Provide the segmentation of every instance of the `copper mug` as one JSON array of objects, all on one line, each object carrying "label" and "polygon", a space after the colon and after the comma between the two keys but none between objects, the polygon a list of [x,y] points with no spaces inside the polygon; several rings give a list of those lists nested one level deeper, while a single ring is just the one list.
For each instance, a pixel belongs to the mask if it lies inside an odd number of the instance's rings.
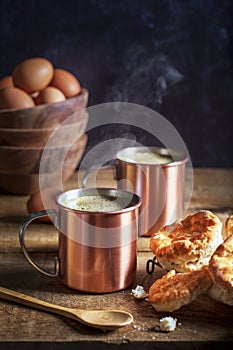
[{"label": "copper mug", "polygon": [[[62,283],[67,286],[76,290],[94,293],[103,293],[112,292],[124,289],[135,282],[137,262],[137,249],[136,244],[138,236],[138,212],[141,201],[139,196],[130,192],[108,188],[88,188],[70,190],[60,194],[56,200],[58,209],[49,209],[45,211],[33,213],[25,218],[20,227],[19,238],[21,247],[26,258],[35,268],[44,274],[53,277],[59,275]],[[55,264],[54,271],[50,272],[40,267],[30,255],[25,245],[24,233],[31,221],[47,215],[51,216],[55,215],[54,223],[58,231],[59,239],[58,257],[55,257]],[[89,211],[72,209],[66,204],[69,199],[73,199],[81,196],[110,196],[114,199],[123,199],[126,204],[126,207],[113,211]]]},{"label": "copper mug", "polygon": [[[114,178],[117,182],[117,188],[133,192],[140,196],[142,203],[140,207],[139,224],[139,236],[150,236],[156,231],[166,225],[171,224],[183,218],[184,213],[185,193],[185,169],[188,158],[184,153],[159,147],[148,147],[141,146],[137,147],[127,147],[117,152],[114,166],[109,166],[114,168]],[[151,163],[134,161],[135,155],[139,152],[149,152],[162,156],[169,157],[171,161],[161,164]],[[86,173],[83,179],[83,185],[85,188],[89,176],[95,169],[89,169]]]}]

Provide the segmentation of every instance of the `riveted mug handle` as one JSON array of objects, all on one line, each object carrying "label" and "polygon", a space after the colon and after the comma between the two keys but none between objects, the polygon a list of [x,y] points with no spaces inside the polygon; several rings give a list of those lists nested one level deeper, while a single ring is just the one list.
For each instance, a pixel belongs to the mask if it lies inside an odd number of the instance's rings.
[{"label": "riveted mug handle", "polygon": [[39,218],[44,217],[50,215],[56,215],[57,218],[57,211],[54,209],[47,209],[49,210],[45,210],[33,213],[27,216],[23,221],[20,226],[19,235],[19,241],[23,252],[26,258],[32,266],[38,270],[40,272],[46,275],[51,277],[55,277],[58,276],[59,272],[59,258],[57,257],[54,258],[54,271],[50,272],[40,267],[32,257],[30,256],[25,244],[25,240],[24,238],[26,229],[31,222]]}]

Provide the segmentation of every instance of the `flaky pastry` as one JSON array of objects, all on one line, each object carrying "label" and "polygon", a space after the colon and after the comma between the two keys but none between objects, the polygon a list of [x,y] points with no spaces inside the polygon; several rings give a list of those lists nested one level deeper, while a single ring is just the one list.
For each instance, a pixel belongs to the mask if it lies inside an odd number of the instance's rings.
[{"label": "flaky pastry", "polygon": [[233,235],[233,215],[231,215],[226,219],[225,224],[225,239],[231,235],[232,233]]},{"label": "flaky pastry", "polygon": [[208,294],[213,298],[225,304],[232,305],[233,307],[233,234],[231,234],[216,250],[211,259],[208,266],[211,277],[214,283],[212,287],[209,289]]},{"label": "flaky pastry", "polygon": [[211,212],[206,210],[202,210],[194,214],[188,216],[179,223],[163,227],[161,230],[153,234],[150,239],[150,248],[154,253],[158,261],[162,267],[168,270],[175,270],[178,272],[188,272],[200,270],[204,266],[208,265],[210,259],[215,250],[223,241],[221,232],[222,230],[222,224],[218,217]]},{"label": "flaky pastry", "polygon": [[194,271],[186,273],[176,273],[175,270],[171,270],[161,278],[155,281],[152,285],[149,290],[149,300],[156,311],[162,312],[160,311],[170,312],[174,311],[196,299],[199,295],[205,292],[213,283],[207,268],[203,267],[200,271]]}]

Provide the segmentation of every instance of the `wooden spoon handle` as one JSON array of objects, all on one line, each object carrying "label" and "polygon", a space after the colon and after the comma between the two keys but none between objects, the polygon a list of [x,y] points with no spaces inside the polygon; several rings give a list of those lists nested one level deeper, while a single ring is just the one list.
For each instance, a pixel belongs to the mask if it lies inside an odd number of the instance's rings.
[{"label": "wooden spoon handle", "polygon": [[62,315],[67,317],[74,318],[70,313],[71,311],[67,308],[49,303],[41,300],[21,293],[1,287],[0,288],[0,298],[11,301],[31,307],[50,312]]}]

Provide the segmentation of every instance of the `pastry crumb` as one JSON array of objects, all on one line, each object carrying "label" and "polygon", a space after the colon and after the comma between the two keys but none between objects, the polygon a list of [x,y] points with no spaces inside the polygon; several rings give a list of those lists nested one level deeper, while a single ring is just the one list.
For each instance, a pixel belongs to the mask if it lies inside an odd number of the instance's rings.
[{"label": "pastry crumb", "polygon": [[132,289],[132,295],[137,299],[144,299],[148,297],[148,295],[145,291],[143,287],[139,285],[137,285],[135,289]]},{"label": "pastry crumb", "polygon": [[169,316],[170,317],[165,317],[160,319],[160,330],[166,332],[174,331],[176,327],[177,319]]}]

